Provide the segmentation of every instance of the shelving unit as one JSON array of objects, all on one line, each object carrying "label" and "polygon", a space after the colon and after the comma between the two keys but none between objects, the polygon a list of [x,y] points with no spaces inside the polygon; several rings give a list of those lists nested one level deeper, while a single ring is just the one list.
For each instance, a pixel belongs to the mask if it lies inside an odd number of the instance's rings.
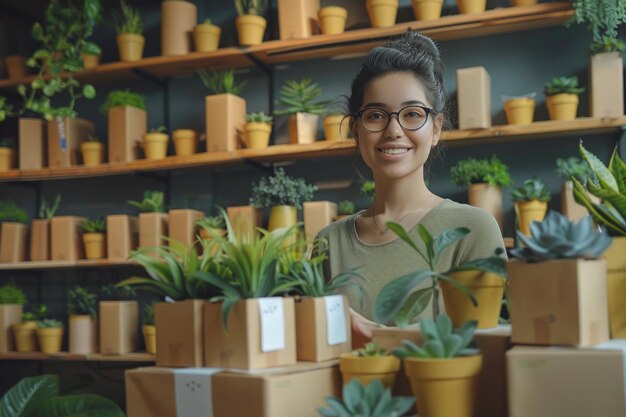
[{"label": "shelving unit", "polygon": [[12,361],[16,360],[25,361],[73,361],[104,362],[155,362],[155,356],[145,353],[132,353],[120,355],[88,354],[71,354],[67,352],[61,352],[54,354],[47,354],[39,352],[10,352],[0,354],[0,361],[4,361],[8,360]]},{"label": "shelving unit", "polygon": [[5,270],[45,270],[52,269],[75,268],[92,268],[115,267],[133,265],[138,265],[132,261],[110,261],[105,259],[101,260],[85,260],[71,261],[29,261],[9,263],[0,263],[0,271]]}]

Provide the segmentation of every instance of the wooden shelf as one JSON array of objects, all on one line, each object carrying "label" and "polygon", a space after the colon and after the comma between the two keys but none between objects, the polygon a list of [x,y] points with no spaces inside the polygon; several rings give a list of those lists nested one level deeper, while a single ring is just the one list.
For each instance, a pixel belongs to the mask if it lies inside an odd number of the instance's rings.
[{"label": "wooden shelf", "polygon": [[98,361],[121,362],[155,362],[155,356],[145,353],[132,353],[120,355],[88,354],[72,354],[65,352],[61,352],[54,354],[47,354],[39,352],[10,352],[0,354],[0,360],[5,361]]},{"label": "wooden shelf", "polygon": [[132,261],[110,261],[105,259],[103,260],[89,260],[67,261],[29,261],[9,263],[0,263],[0,270],[32,270],[51,269],[74,268],[78,267],[83,268],[91,268],[95,267],[99,268],[104,267],[112,267],[121,266],[138,265]]},{"label": "wooden shelf", "polygon": [[[563,25],[573,14],[570,2],[544,3],[530,6],[498,8],[486,11],[482,13],[445,16],[436,20],[403,22],[388,28],[369,28],[353,30],[338,35],[317,35],[302,39],[268,41],[254,47],[234,47],[222,48],[213,52],[195,52],[182,56],[162,56],[148,57],[136,62],[117,62],[105,63],[95,68],[75,73],[75,77],[84,82],[96,83],[129,79],[144,74],[155,77],[162,77],[188,74],[202,68],[222,69],[253,66],[257,60],[265,64],[272,64],[350,54],[361,54],[388,38],[410,30],[419,31],[440,41],[477,37]],[[35,76],[30,76],[23,79],[8,79],[0,80],[0,90],[31,82]]]}]

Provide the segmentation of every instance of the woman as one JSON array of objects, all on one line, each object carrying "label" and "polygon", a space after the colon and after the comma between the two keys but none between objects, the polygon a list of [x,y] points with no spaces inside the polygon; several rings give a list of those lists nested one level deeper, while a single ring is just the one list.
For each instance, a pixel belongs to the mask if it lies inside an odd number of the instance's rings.
[{"label": "woman", "polygon": [[[439,142],[444,121],[445,98],[444,71],[438,48],[430,38],[413,32],[409,32],[398,39],[372,49],[368,54],[353,82],[349,100],[350,128],[364,162],[371,169],[376,186],[375,198],[369,208],[328,226],[320,232],[320,236],[328,240],[330,277],[356,267],[365,278],[365,298],[352,291],[347,294],[353,309],[353,330],[356,344],[371,336],[373,301],[382,288],[393,279],[414,271],[427,268],[426,263],[404,242],[385,226],[386,222],[393,221],[402,225],[416,240],[420,241],[416,225],[423,224],[434,237],[449,228],[468,227],[472,232],[444,251],[437,266],[439,270],[446,270],[455,265],[474,259],[493,255],[495,249],[504,247],[500,230],[494,218],[481,209],[451,201],[433,194],[427,187],[424,180],[424,165]],[[430,307],[420,317],[432,317]]]}]

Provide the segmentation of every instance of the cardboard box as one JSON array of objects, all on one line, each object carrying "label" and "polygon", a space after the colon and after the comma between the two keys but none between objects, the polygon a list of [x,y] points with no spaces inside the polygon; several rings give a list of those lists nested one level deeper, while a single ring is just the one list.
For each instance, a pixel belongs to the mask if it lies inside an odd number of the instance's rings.
[{"label": "cardboard box", "polygon": [[511,325],[499,325],[491,329],[484,329],[476,330],[475,337],[476,344],[483,356],[482,369],[477,384],[478,392],[476,417],[503,417],[507,415],[508,404],[507,397],[507,384],[506,353],[511,347]]},{"label": "cardboard box", "polygon": [[138,305],[137,301],[101,301],[99,304],[100,330],[100,353],[105,354],[124,354],[138,351],[138,333],[139,320]]},{"label": "cardboard box", "polygon": [[229,372],[211,368],[172,369],[153,367],[126,370],[125,377],[127,417],[195,417],[202,416],[225,417],[318,417],[317,408],[326,406],[324,398],[330,396],[339,396],[341,392],[341,384],[336,360],[319,363],[299,363],[290,367],[243,372]]},{"label": "cardboard box", "polygon": [[156,303],[155,308],[155,324],[157,328],[156,339],[157,346],[156,361],[156,366],[175,367],[199,367],[204,365],[203,307],[207,302],[203,300],[187,300],[173,303]]},{"label": "cardboard box", "polygon": [[16,350],[14,339],[14,333],[12,327],[15,324],[21,323],[22,321],[23,306],[20,304],[5,304],[0,306],[0,353],[5,353]]},{"label": "cardboard box", "polygon": [[[255,369],[289,365],[296,364],[296,339],[294,298],[266,298],[264,299],[247,299],[236,302],[231,309],[228,319],[228,328],[226,333],[223,326],[221,310],[222,303],[206,303],[204,309],[204,352],[206,366],[226,368]],[[273,314],[277,321],[269,323],[265,328],[262,324],[261,305],[265,300],[277,300],[282,304],[283,315]],[[277,336],[282,343],[273,343],[279,340],[271,336]],[[263,348],[264,340],[269,343]]]},{"label": "cardboard box", "polygon": [[133,161],[141,158],[141,144],[143,135],[147,132],[147,115],[146,111],[131,106],[111,107],[108,112],[108,150],[109,162],[113,163],[118,162],[124,163]]},{"label": "cardboard box", "polygon": [[241,239],[252,240],[258,233],[257,228],[262,227],[263,217],[262,219],[263,210],[252,206],[237,206],[235,207],[227,207],[227,213],[231,224],[236,235]]},{"label": "cardboard box", "polygon": [[80,223],[87,219],[83,217],[73,216],[54,216],[51,221],[51,260],[73,261],[85,258],[84,247],[80,231],[78,227]]},{"label": "cardboard box", "polygon": [[0,262],[21,262],[27,260],[27,255],[28,235],[29,229],[27,225],[21,223],[11,222],[3,222],[1,225],[0,248]]},{"label": "cardboard box", "polygon": [[626,415],[626,397],[625,372],[626,340],[621,339],[586,348],[526,347],[516,346],[507,353],[509,405],[509,417],[587,417],[591,416],[604,417],[622,417]]},{"label": "cardboard box", "polygon": [[624,114],[624,81],[623,69],[624,65],[623,60],[622,53],[618,52],[611,52],[607,53],[601,53],[592,55],[590,65],[590,108],[591,116],[595,118],[611,118],[622,117]]},{"label": "cardboard box", "polygon": [[457,69],[457,93],[458,107],[459,129],[468,129],[487,128],[492,126],[491,115],[491,87],[490,76],[483,66]]},{"label": "cardboard box", "polygon": [[19,166],[20,170],[37,170],[47,166],[47,148],[46,125],[44,120],[35,118],[19,118]]},{"label": "cardboard box", "polygon": [[110,215],[106,217],[107,225],[107,255],[110,260],[124,260],[128,259],[130,252],[138,247],[139,229],[138,218],[134,216],[124,215]]},{"label": "cardboard box", "polygon": [[311,113],[298,112],[298,113],[289,115],[288,120],[288,135],[290,144],[311,144],[317,142],[317,135],[319,116]]},{"label": "cardboard box", "polygon": [[174,209],[169,211],[169,238],[186,246],[193,246],[197,239],[198,226],[196,225],[196,221],[205,217],[204,211],[202,211],[187,209]]},{"label": "cardboard box", "polygon": [[[336,297],[342,299],[340,307],[341,317],[336,316],[337,312],[331,311],[334,307],[326,302],[326,297],[306,297],[295,301],[297,360],[302,361],[310,361],[319,362],[338,358],[342,353],[346,353],[352,350],[350,315],[348,299],[344,296],[332,296],[328,301],[337,301]],[[330,325],[334,334],[329,334],[329,316],[334,323]],[[335,326],[343,325],[343,332]],[[338,343],[338,339],[344,339],[344,341]]]},{"label": "cardboard box", "polygon": [[168,215],[165,213],[139,213],[139,247],[153,247],[167,244],[163,237],[168,235]]},{"label": "cardboard box", "polygon": [[516,261],[509,261],[507,267],[509,282],[510,312],[513,325],[512,339],[514,343],[526,344],[583,346],[601,343],[609,339],[608,306],[607,297],[606,260],[595,260],[573,259],[569,260],[558,260],[536,263],[527,263]]},{"label": "cardboard box", "polygon": [[280,40],[288,39],[307,38],[319,32],[318,16],[317,15],[320,8],[320,0],[278,0],[278,12]]},{"label": "cardboard box", "polygon": [[624,300],[623,294],[626,294],[626,255],[626,237],[614,237],[609,249],[603,254],[607,262],[608,298],[609,310],[610,332],[612,338],[626,338],[626,304]]},{"label": "cardboard box", "polygon": [[50,167],[70,167],[78,164],[81,160],[80,145],[83,141],[87,140],[88,136],[94,134],[94,126],[92,122],[78,118],[65,117],[59,120],[48,121],[47,127],[48,147],[48,161]]},{"label": "cardboard box", "polygon": [[206,134],[207,152],[231,152],[243,146],[244,142],[244,133],[246,109],[246,100],[238,96],[231,94],[220,94],[214,95],[206,96],[205,100],[206,114]]},{"label": "cardboard box", "polygon": [[333,222],[337,216],[337,206],[335,203],[328,201],[316,201],[312,202],[304,202],[303,207],[304,227],[307,239],[314,239],[322,229]]},{"label": "cardboard box", "polygon": [[50,221],[43,219],[32,220],[31,230],[30,249],[30,261],[43,261],[50,260],[51,256],[50,239]]}]

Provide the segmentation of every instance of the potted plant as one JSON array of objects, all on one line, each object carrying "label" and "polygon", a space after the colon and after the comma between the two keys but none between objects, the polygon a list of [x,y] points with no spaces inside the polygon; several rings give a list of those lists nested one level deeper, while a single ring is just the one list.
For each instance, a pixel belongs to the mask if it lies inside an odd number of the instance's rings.
[{"label": "potted plant", "polygon": [[350,135],[349,126],[349,120],[348,116],[343,114],[337,113],[333,113],[325,116],[323,120],[323,124],[324,134],[325,140],[330,141],[347,139]]},{"label": "potted plant", "polygon": [[311,200],[315,191],[318,191],[316,186],[307,184],[303,178],[296,178],[288,176],[282,168],[278,168],[273,176],[261,178],[258,183],[252,183],[252,194],[250,200],[250,204],[255,207],[262,208],[270,208],[270,213],[268,229],[271,231],[281,227],[289,227],[297,224],[298,214],[298,210],[302,208],[302,202]]},{"label": "potted plant", "polygon": [[356,209],[355,203],[349,200],[344,200],[339,203],[337,211],[338,215],[336,220],[341,220],[341,219],[349,216],[355,213]]},{"label": "potted plant", "polygon": [[[469,320],[477,320],[479,328],[489,328],[497,325],[502,302],[506,272],[506,261],[501,255],[504,249],[496,248],[494,256],[468,261],[455,266],[446,271],[441,271],[437,265],[441,254],[455,242],[471,232],[466,228],[445,229],[438,237],[433,237],[422,224],[417,225],[421,242],[415,241],[403,227],[397,223],[387,221],[386,225],[414,250],[429,265],[428,269],[419,270],[397,278],[383,287],[374,303],[374,318],[377,323],[385,324],[393,321],[397,327],[405,327],[423,312],[432,303],[432,315],[435,320],[440,315],[439,293],[442,292],[447,312],[457,327]],[[429,280],[431,285],[424,286]]]},{"label": "potted plant", "polygon": [[578,87],[578,78],[575,76],[569,77],[563,76],[554,78],[545,84],[544,93],[546,96],[546,103],[548,110],[550,120],[575,120],[578,106],[578,95],[585,91],[584,87]]},{"label": "potted plant", "polygon": [[275,103],[285,109],[275,111],[274,115],[289,115],[289,140],[291,144],[301,143],[299,144],[314,143],[316,140],[319,115],[324,113],[327,105],[332,101],[328,100],[320,101],[317,100],[321,93],[321,89],[317,83],[313,83],[310,79],[304,79],[300,81],[288,80],[283,84],[279,93],[281,97]]},{"label": "potted plant", "polygon": [[609,340],[609,321],[607,303],[607,293],[606,262],[600,258],[611,244],[611,239],[603,228],[597,231],[589,215],[576,223],[571,222],[558,212],[550,211],[543,221],[534,223],[529,237],[518,232],[518,237],[526,247],[511,249],[511,255],[519,261],[511,260],[508,265],[510,291],[509,304],[512,323],[512,342],[527,344],[581,346],[597,344]]},{"label": "potted plant", "polygon": [[262,43],[265,30],[267,23],[265,18],[263,17],[267,9],[267,0],[235,0],[235,4],[237,12],[236,24],[239,42],[240,45],[247,46],[257,45]]},{"label": "potted plant", "polygon": [[16,80],[22,79],[26,78],[28,72],[28,68],[26,65],[26,56],[19,54],[5,56],[4,60],[8,76],[9,79]]},{"label": "potted plant", "polygon": [[523,125],[530,124],[533,122],[535,106],[535,93],[529,93],[521,96],[504,96],[502,97],[504,105],[503,105],[507,121],[508,124],[515,125]]},{"label": "potted plant", "polygon": [[104,145],[98,137],[94,135],[88,135],[87,140],[81,143],[80,145],[83,161],[84,166],[97,166],[101,165],[104,161]]},{"label": "potted plant", "polygon": [[37,350],[37,343],[36,330],[38,321],[43,320],[47,314],[49,308],[44,304],[40,304],[38,307],[30,309],[21,315],[21,321],[13,325],[13,331],[15,338],[15,347],[18,352],[32,352]]},{"label": "potted plant", "polygon": [[210,89],[211,95],[205,96],[205,112],[207,152],[235,151],[244,140],[243,134],[245,126],[246,100],[238,96],[248,81],[236,82],[233,68],[221,71],[198,71],[198,75],[205,86]]},{"label": "potted plant", "polygon": [[97,295],[80,286],[76,286],[68,291],[67,296],[67,304],[69,319],[69,352],[75,354],[87,354],[97,352],[98,348],[98,336],[97,313],[98,299]]},{"label": "potted plant", "polygon": [[61,200],[61,196],[57,193],[54,199],[49,202],[46,198],[42,196],[38,212],[38,218],[32,221],[31,228],[30,251],[30,261],[45,261],[50,260],[50,237],[51,233],[50,228],[50,222],[55,215],[59,207]]},{"label": "potted plant", "polygon": [[[585,206],[596,222],[604,226],[613,237],[613,242],[605,254],[608,271],[608,296],[611,332],[613,338],[626,338],[626,310],[621,297],[622,289],[626,287],[626,266],[624,262],[624,253],[626,253],[626,208],[620,202],[626,197],[626,188],[619,186],[618,179],[626,177],[626,165],[615,149],[607,166],[602,163],[595,155],[585,149],[581,143],[579,147],[580,155],[589,165],[593,174],[585,185],[575,178],[571,178],[574,184],[574,195],[577,202]],[[602,203],[594,202],[593,196],[602,199]]]},{"label": "potted plant", "polygon": [[168,216],[165,212],[164,201],[164,192],[147,190],[143,194],[143,198],[140,202],[136,201],[128,201],[129,204],[139,209],[139,247],[147,248],[151,247],[155,248],[161,246],[164,242],[163,237],[168,235]]},{"label": "potted plant", "polygon": [[142,59],[145,40],[143,35],[144,25],[142,17],[138,9],[133,8],[131,5],[123,0],[120,0],[120,12],[115,11],[113,14],[114,23],[117,34],[116,40],[119,52],[120,61],[133,62],[138,61]]},{"label": "potted plant", "polygon": [[[191,129],[175,129],[172,133],[173,143],[174,141],[175,152],[177,156],[186,156],[194,154],[197,152],[198,142],[198,136],[197,132]],[[172,1],[181,1],[179,0],[169,0]]]},{"label": "potted plant", "polygon": [[253,149],[259,149],[268,148],[270,137],[272,126],[273,117],[267,115],[263,112],[257,113],[250,113],[246,115],[245,136],[245,140],[246,148]]},{"label": "potted plant", "polygon": [[619,117],[624,116],[624,96],[623,87],[624,83],[623,70],[623,51],[626,47],[626,44],[620,39],[608,36],[605,36],[593,42],[590,48],[591,52],[590,67],[590,112],[592,117],[600,118]]},{"label": "potted plant", "polygon": [[366,8],[372,27],[390,27],[395,25],[398,7],[398,0],[366,0]]},{"label": "potted plant", "polygon": [[576,0],[573,4],[574,15],[569,23],[585,23],[592,33],[594,41],[598,41],[604,36],[616,38],[618,34],[617,30],[620,24],[622,24],[626,21],[626,17],[621,13],[626,5],[624,0]]},{"label": "potted plant", "polygon": [[403,360],[406,375],[409,379],[419,409],[420,417],[473,417],[475,408],[478,377],[482,368],[482,356],[477,349],[470,348],[476,326],[476,321],[468,321],[455,331],[449,317],[443,314],[433,319],[423,319],[420,323],[421,332],[424,341],[421,347],[408,340],[403,341],[403,347],[394,349],[392,353]]},{"label": "potted plant", "polygon": [[108,95],[105,101],[100,108],[100,112],[107,115],[108,119],[108,144],[109,162],[130,162],[140,158],[140,147],[137,145],[147,131],[147,116],[144,96],[129,90],[113,90]]},{"label": "potted plant", "polygon": [[152,129],[142,137],[143,142],[142,143],[146,160],[157,160],[164,159],[167,155],[167,151],[169,136],[165,127],[161,125],[161,126]]},{"label": "potted plant", "polygon": [[416,20],[432,20],[439,19],[441,15],[442,11],[443,4],[443,0],[412,0],[412,6],[414,14]]},{"label": "potted plant", "polygon": [[[569,220],[574,221],[579,220],[589,215],[588,210],[583,206],[577,203],[574,198],[572,177],[575,177],[581,184],[585,185],[592,174],[591,170],[586,162],[576,157],[570,157],[566,159],[562,158],[557,159],[556,164],[558,173],[564,181],[561,193],[561,211]],[[594,202],[598,203],[600,202],[594,195]]]},{"label": "potted plant", "polygon": [[400,361],[395,357],[383,349],[380,349],[376,343],[370,342],[363,347],[355,350],[349,353],[345,353],[340,356],[340,371],[342,375],[342,380],[344,385],[355,379],[363,385],[369,385],[372,381],[379,380],[385,388],[393,388],[397,373],[400,367]]},{"label": "potted plant", "polygon": [[101,49],[98,45],[92,42],[86,42],[82,47],[81,52],[81,56],[84,69],[92,69],[100,65]]},{"label": "potted plant", "polygon": [[215,230],[219,235],[224,235],[226,231],[225,228],[225,221],[223,215],[219,214],[220,215],[206,217],[195,222],[200,227],[199,234],[203,240],[211,240],[212,238],[211,233],[210,235],[209,230]]},{"label": "potted plant", "polygon": [[380,417],[401,416],[406,414],[410,410],[416,400],[411,397],[392,397],[391,388],[385,388],[378,379],[365,386],[363,386],[359,381],[355,380],[343,385],[343,399],[335,397],[327,397],[326,402],[329,408],[322,408],[318,409],[320,414],[325,417],[359,417],[363,416],[362,410],[372,410],[366,414],[369,417]]},{"label": "potted plant", "polygon": [[154,303],[149,303],[144,306],[143,314],[142,329],[146,351],[148,354],[155,355],[156,353],[156,329],[154,315]]},{"label": "potted plant", "polygon": [[461,14],[481,13],[485,11],[486,7],[486,0],[457,0],[457,5]]},{"label": "potted plant", "polygon": [[335,6],[327,6],[325,7],[321,7],[318,12],[318,17],[321,33],[326,35],[335,34],[340,34],[344,32],[348,14],[348,10],[343,7]]},{"label": "potted plant", "polygon": [[215,51],[219,48],[219,44],[221,32],[221,28],[217,25],[213,25],[211,19],[207,18],[204,22],[196,25],[193,30],[195,50],[199,52],[208,52]]},{"label": "potted plant", "polygon": [[106,257],[106,224],[105,219],[91,219],[85,220],[79,224],[79,229],[83,232],[82,237],[85,248],[86,259],[101,259]]},{"label": "potted plant", "polygon": [[530,226],[533,221],[542,221],[547,211],[547,205],[551,198],[551,193],[543,182],[538,177],[534,178],[525,180],[522,186],[517,189],[511,190],[512,198],[515,204],[516,216],[519,230],[526,235],[530,236]]},{"label": "potted plant", "polygon": [[134,287],[122,286],[117,286],[113,284],[107,284],[102,289],[102,295],[99,305],[99,315],[100,319],[99,328],[100,354],[115,354],[119,355],[138,351],[138,303],[136,299],[137,295]]},{"label": "potted plant", "polygon": [[23,311],[23,307],[26,302],[26,297],[23,291],[13,285],[8,284],[0,287],[0,353],[6,353],[13,350],[15,345],[13,335],[13,331],[14,325],[21,323],[21,318]]},{"label": "potted plant", "polygon": [[0,138],[0,172],[5,172],[10,170],[15,167],[16,155],[16,144],[14,138]]},{"label": "potted plant", "polygon": [[468,188],[468,201],[470,205],[482,208],[494,216],[502,231],[503,228],[502,193],[501,188],[510,184],[511,180],[507,165],[503,164],[497,156],[493,155],[490,159],[480,159],[468,158],[460,161],[452,167],[450,172],[452,182],[459,186],[463,186]]},{"label": "potted plant", "polygon": [[169,56],[186,55],[192,51],[192,33],[197,21],[197,7],[193,2],[185,0],[166,0],[161,3],[161,54],[164,56]]},{"label": "potted plant", "polygon": [[45,319],[37,321],[37,327],[36,332],[41,353],[52,354],[57,353],[61,351],[64,331],[64,325],[61,321],[54,319]]},{"label": "potted plant", "polygon": [[14,202],[10,201],[0,202],[0,262],[17,262],[26,261],[26,252],[28,232],[28,217],[25,211],[17,206]]}]

